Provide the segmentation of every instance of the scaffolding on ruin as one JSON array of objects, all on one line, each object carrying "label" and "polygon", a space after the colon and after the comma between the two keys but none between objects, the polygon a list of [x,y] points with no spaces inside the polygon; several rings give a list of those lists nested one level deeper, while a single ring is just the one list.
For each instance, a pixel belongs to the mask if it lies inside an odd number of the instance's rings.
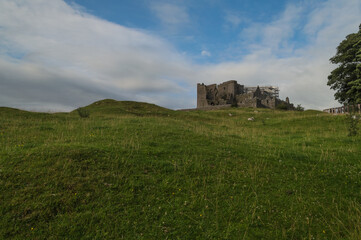
[{"label": "scaffolding on ruin", "polygon": [[[271,96],[276,98],[279,99],[279,88],[274,86],[262,86],[260,87],[259,87],[261,91],[269,93]],[[247,93],[251,92],[255,92],[257,88],[258,87],[245,87],[245,92]]]}]

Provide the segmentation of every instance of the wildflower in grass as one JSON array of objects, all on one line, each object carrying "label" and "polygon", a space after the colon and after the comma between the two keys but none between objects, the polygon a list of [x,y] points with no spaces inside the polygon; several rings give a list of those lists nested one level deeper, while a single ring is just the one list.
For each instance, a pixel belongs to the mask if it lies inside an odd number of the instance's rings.
[{"label": "wildflower in grass", "polygon": [[200,218],[201,217],[204,215],[200,214]]},{"label": "wildflower in grass", "polygon": [[34,229],[32,226],[30,230],[33,231]]},{"label": "wildflower in grass", "polygon": [[323,232],[323,234],[327,233],[324,231],[326,230],[321,231]]},{"label": "wildflower in grass", "polygon": [[174,191],[173,193],[172,191],[172,195],[175,195]]}]

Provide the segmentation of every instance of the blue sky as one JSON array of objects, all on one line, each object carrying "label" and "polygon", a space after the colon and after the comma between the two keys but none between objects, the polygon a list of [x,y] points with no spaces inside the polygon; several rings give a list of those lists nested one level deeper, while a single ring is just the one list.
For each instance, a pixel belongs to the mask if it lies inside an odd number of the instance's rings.
[{"label": "blue sky", "polygon": [[[283,0],[272,1],[268,0],[246,0],[238,1],[234,0],[226,1],[215,0],[181,1],[149,1],[143,0],[125,1],[105,0],[101,1],[97,0],[77,0],[73,1],[67,0],[69,4],[77,4],[85,8],[84,10],[103,19],[131,28],[136,28],[148,31],[164,38],[171,42],[181,53],[186,54],[191,57],[194,61],[202,63],[211,62],[215,63],[230,60],[239,59],[250,51],[248,48],[252,42],[248,42],[244,43],[243,40],[247,34],[246,30],[253,24],[266,24],[275,20],[283,13],[288,6],[303,4],[304,8],[303,11],[307,11],[322,4],[322,0],[317,1],[291,0],[287,1]],[[300,46],[304,45],[307,40],[304,36],[295,31],[295,35],[290,37],[295,45]],[[258,39],[256,38],[251,40],[256,44]]]},{"label": "blue sky", "polygon": [[293,103],[302,105],[307,108],[321,109],[339,105],[334,101],[333,93],[326,84],[328,75],[333,68],[328,59],[335,54],[337,45],[350,33],[357,32],[361,19],[361,0],[258,0],[230,1],[220,0],[171,0],[139,0],[125,1],[103,0],[0,0],[0,105],[40,111],[68,111],[101,99],[108,98],[149,102],[173,109],[196,107],[196,84],[201,81],[207,84],[218,83],[233,79],[246,86],[269,85],[279,86],[281,99],[288,96]]}]

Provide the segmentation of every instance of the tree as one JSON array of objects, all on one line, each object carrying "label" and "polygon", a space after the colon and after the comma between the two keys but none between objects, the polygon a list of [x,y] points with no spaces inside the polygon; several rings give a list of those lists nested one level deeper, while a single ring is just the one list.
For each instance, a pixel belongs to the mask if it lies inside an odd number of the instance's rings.
[{"label": "tree", "polygon": [[295,109],[297,111],[304,111],[304,107],[300,106],[302,105],[300,104],[299,103]]},{"label": "tree", "polygon": [[336,90],[335,99],[339,101],[342,104],[355,105],[353,104],[361,103],[361,24],[358,32],[346,36],[346,39],[341,42],[337,48],[336,55],[330,59],[331,63],[340,65],[335,69],[334,69],[328,77],[328,81],[327,85],[331,86],[331,89]]}]

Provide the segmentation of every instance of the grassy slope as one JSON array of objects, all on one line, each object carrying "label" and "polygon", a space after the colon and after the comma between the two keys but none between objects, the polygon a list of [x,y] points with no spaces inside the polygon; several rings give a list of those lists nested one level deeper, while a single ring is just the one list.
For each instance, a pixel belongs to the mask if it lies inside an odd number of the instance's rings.
[{"label": "grassy slope", "polygon": [[[80,119],[76,112],[53,114],[32,113],[0,107],[0,239],[200,239],[361,239],[361,137],[348,138],[343,116],[333,116],[314,111],[298,112],[281,112],[268,110],[236,109],[213,111],[177,112],[144,103],[120,102],[106,100],[89,105],[90,119]],[[253,115],[255,122],[246,121]]]}]

